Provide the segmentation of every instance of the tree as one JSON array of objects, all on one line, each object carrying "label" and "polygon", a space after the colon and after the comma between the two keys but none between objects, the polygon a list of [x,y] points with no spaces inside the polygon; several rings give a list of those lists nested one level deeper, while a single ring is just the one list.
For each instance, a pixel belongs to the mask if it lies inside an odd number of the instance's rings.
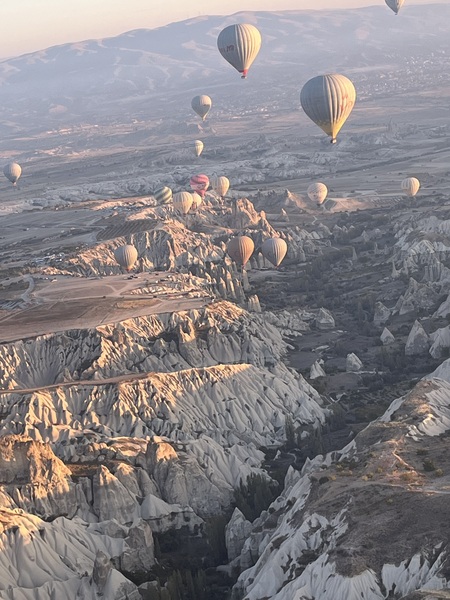
[{"label": "tree", "polygon": [[287,415],[285,419],[285,425],[286,445],[286,449],[290,449],[294,448],[296,444],[295,441],[295,429],[293,421],[291,415]]}]

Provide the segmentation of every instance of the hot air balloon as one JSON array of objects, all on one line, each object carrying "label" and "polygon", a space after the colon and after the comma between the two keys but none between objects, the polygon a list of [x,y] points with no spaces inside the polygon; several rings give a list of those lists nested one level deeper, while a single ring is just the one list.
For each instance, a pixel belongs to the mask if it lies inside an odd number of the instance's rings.
[{"label": "hot air balloon", "polygon": [[209,177],[204,174],[199,174],[191,177],[190,181],[190,185],[192,189],[197,192],[203,199],[209,186]]},{"label": "hot air balloon", "polygon": [[300,101],[303,109],[307,116],[322,129],[325,133],[331,137],[331,143],[335,143],[337,135],[353,109],[356,99],[356,91],[354,85],[347,77],[337,74],[329,74],[311,78],[303,87],[300,94]]},{"label": "hot air balloon", "polygon": [[278,267],[286,255],[288,247],[286,242],[281,238],[276,237],[265,240],[261,247],[261,251],[264,257],[276,267]]},{"label": "hot air balloon", "polygon": [[249,237],[244,235],[245,236],[240,236],[230,239],[227,246],[227,251],[230,257],[240,266],[244,267],[250,258],[254,250],[254,244],[253,240]]},{"label": "hot air balloon", "polygon": [[310,185],[307,190],[308,197],[313,201],[320,205],[324,202],[326,198],[328,193],[328,189],[326,185],[322,183],[318,182]]},{"label": "hot air balloon", "polygon": [[193,199],[192,208],[191,206],[191,211],[196,211],[201,205],[203,201],[201,196],[198,193],[194,192],[191,195]]},{"label": "hot air balloon", "polygon": [[206,95],[198,95],[193,98],[191,102],[191,106],[195,113],[199,115],[202,119],[204,121],[212,105],[212,101],[210,97]]},{"label": "hot air balloon", "polygon": [[174,194],[173,199],[173,203],[175,211],[179,213],[184,215],[188,213],[193,203],[193,198],[190,192],[183,191],[178,193]]},{"label": "hot air balloon", "polygon": [[14,185],[16,185],[17,180],[20,178],[22,170],[19,164],[15,162],[11,162],[4,167],[3,172],[6,178]]},{"label": "hot air balloon", "polygon": [[220,53],[238,72],[242,74],[242,79],[246,78],[248,70],[254,61],[261,47],[261,35],[258,29],[254,26],[250,24],[235,24],[227,27],[218,35],[217,44]]},{"label": "hot air balloon", "polygon": [[118,264],[124,269],[128,272],[132,269],[138,258],[138,253],[136,248],[132,245],[125,245],[119,247],[114,250],[114,257]]},{"label": "hot air balloon", "polygon": [[172,190],[168,187],[162,187],[154,192],[153,195],[159,204],[165,204],[169,203],[172,199],[173,193],[172,195]]},{"label": "hot air balloon", "polygon": [[203,150],[204,146],[203,142],[199,140],[196,140],[194,143],[194,148],[195,156],[198,157],[200,156]]},{"label": "hot air balloon", "polygon": [[230,187],[230,183],[228,178],[224,176],[216,176],[211,179],[211,187],[219,196],[223,198],[227,193]]},{"label": "hot air balloon", "polygon": [[399,11],[404,3],[405,0],[385,0],[386,3],[388,7],[392,9],[396,15],[397,15]]},{"label": "hot air balloon", "polygon": [[414,177],[408,177],[403,180],[401,184],[401,189],[405,192],[407,196],[412,197],[416,196],[420,188],[420,183],[418,179]]}]

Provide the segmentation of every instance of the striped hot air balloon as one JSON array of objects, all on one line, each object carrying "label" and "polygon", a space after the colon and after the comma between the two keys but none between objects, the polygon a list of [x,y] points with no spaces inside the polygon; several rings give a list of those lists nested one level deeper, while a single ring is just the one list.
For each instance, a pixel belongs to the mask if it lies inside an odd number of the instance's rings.
[{"label": "striped hot air balloon", "polygon": [[173,199],[173,203],[175,211],[181,214],[186,215],[191,208],[194,200],[191,193],[186,191],[178,192],[178,193],[174,194]]},{"label": "striped hot air balloon", "polygon": [[405,0],[385,0],[386,3],[389,8],[397,15],[403,5]]},{"label": "striped hot air balloon", "polygon": [[197,192],[203,199],[209,186],[209,179],[207,175],[203,174],[199,174],[197,175],[193,175],[190,180],[190,187],[196,192]]},{"label": "striped hot air balloon", "polygon": [[415,197],[418,192],[420,188],[420,183],[418,179],[414,177],[408,177],[403,180],[401,184],[402,189],[408,197]]},{"label": "striped hot air balloon", "polygon": [[311,78],[303,87],[301,91],[300,98],[301,106],[308,117],[322,129],[325,133],[331,137],[331,143],[336,143],[336,137],[353,109],[356,99],[356,91],[352,82],[345,76],[338,74],[329,74]]},{"label": "striped hot air balloon", "polygon": [[280,265],[286,255],[288,247],[286,242],[281,238],[276,237],[265,240],[261,247],[261,251],[264,257],[277,268]]},{"label": "striped hot air balloon", "polygon": [[153,194],[154,197],[158,203],[159,204],[165,204],[169,203],[172,199],[173,194],[171,189],[170,188],[165,186],[156,190]]},{"label": "striped hot air balloon", "polygon": [[235,24],[227,27],[218,35],[217,44],[220,53],[241,75],[244,80],[246,78],[248,71],[258,54],[261,46],[261,35],[258,29],[254,26],[250,24]]},{"label": "striped hot air balloon", "polygon": [[317,182],[310,185],[307,190],[308,197],[314,202],[320,205],[324,202],[326,198],[328,193],[328,189],[326,185],[319,182]]}]

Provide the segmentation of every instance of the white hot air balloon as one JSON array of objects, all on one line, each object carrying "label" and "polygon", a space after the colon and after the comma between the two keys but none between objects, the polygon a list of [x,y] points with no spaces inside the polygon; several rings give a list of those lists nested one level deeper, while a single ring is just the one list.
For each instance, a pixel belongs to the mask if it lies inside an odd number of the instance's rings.
[{"label": "white hot air balloon", "polygon": [[138,258],[138,252],[136,248],[132,245],[126,245],[118,247],[114,250],[114,257],[118,264],[124,269],[128,272],[132,269]]},{"label": "white hot air balloon", "polygon": [[182,191],[184,192],[179,192],[173,195],[173,205],[176,212],[180,214],[186,215],[192,207],[193,202],[193,198],[191,192]]},{"label": "white hot air balloon", "polygon": [[324,202],[326,198],[328,193],[328,189],[326,185],[319,182],[317,182],[310,185],[307,190],[308,197],[314,202],[320,205]]},{"label": "white hot air balloon", "polygon": [[196,192],[192,192],[191,195],[193,199],[192,205],[190,211],[195,212],[200,207],[203,202],[203,200],[201,196]]},{"label": "white hot air balloon", "polygon": [[288,247],[286,242],[281,238],[276,237],[274,238],[270,238],[264,241],[261,248],[261,251],[264,257],[276,267],[278,267],[283,260],[286,255]]},{"label": "white hot air balloon", "polygon": [[352,82],[345,76],[338,74],[328,74],[315,77],[306,82],[301,91],[300,96],[301,106],[308,117],[322,129],[325,133],[331,137],[331,143],[336,143],[336,137],[352,111],[356,100],[356,91]]},{"label": "white hot air balloon", "polygon": [[193,98],[191,102],[191,106],[195,113],[204,121],[206,117],[212,106],[212,101],[210,97],[206,95],[198,95]]},{"label": "white hot air balloon", "polygon": [[420,183],[418,179],[414,177],[408,177],[403,180],[401,184],[402,189],[408,197],[415,197],[418,192],[420,188]]},{"label": "white hot air balloon", "polygon": [[11,162],[4,167],[3,172],[6,178],[15,186],[17,181],[20,177],[22,172],[22,168],[19,164],[15,162]]},{"label": "white hot air balloon", "polygon": [[201,155],[204,148],[204,144],[202,141],[198,140],[197,139],[194,143],[194,148],[195,156],[198,157]]},{"label": "white hot air balloon", "polygon": [[225,197],[228,191],[230,186],[230,182],[228,178],[224,176],[214,176],[211,181],[211,186],[214,192],[216,192],[221,198]]},{"label": "white hot air balloon", "polygon": [[254,61],[261,47],[261,35],[258,29],[254,26],[250,24],[235,24],[227,27],[218,35],[217,44],[220,53],[241,75],[244,80],[246,78],[248,70]]}]

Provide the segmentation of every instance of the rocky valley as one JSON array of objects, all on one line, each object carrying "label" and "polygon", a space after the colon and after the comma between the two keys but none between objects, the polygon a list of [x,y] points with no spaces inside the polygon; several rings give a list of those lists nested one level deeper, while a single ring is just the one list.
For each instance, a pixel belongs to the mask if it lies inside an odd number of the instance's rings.
[{"label": "rocky valley", "polygon": [[[380,42],[386,22],[377,8],[328,12],[309,42],[316,69],[332,60],[321,42],[325,20],[340,43],[336,68],[353,69],[362,97],[337,144],[332,146],[302,120],[290,93],[296,84],[291,76],[276,100],[266,81],[280,78],[278,56],[296,62],[296,47],[285,46],[284,36],[305,35],[306,24],[319,19],[314,11],[248,14],[271,38],[258,73],[244,85],[237,114],[234,81],[204,124],[187,116],[186,99],[211,87],[220,97],[221,73],[207,57],[209,38],[226,18],[212,17],[170,25],[178,44],[161,47],[160,32],[131,32],[114,40],[64,48],[0,63],[6,99],[0,151],[22,164],[24,174],[15,188],[0,183],[0,598],[7,600],[382,600],[447,599],[450,586],[448,527],[450,403],[450,138],[446,47],[448,6],[408,8],[405,23],[414,34],[398,53]],[[17,100],[37,59],[45,75],[29,88],[31,99],[54,68],[77,69],[90,53],[108,63],[102,96],[90,78],[88,105],[77,104],[86,89],[70,83],[64,102],[50,86],[35,110]],[[188,189],[192,174],[227,175],[232,187],[223,195],[212,189],[184,215],[172,201],[161,200],[161,186],[169,186],[174,194]],[[130,47],[145,57],[160,48],[161,62],[135,63],[136,88],[129,94],[122,69],[110,70],[129,58]],[[245,268],[232,258],[229,242],[245,235],[253,246]],[[276,268],[263,253],[264,242],[276,238],[288,245],[283,262]],[[308,186],[319,179],[328,186],[328,198],[319,205],[307,195]],[[205,60],[203,88],[189,86],[181,69],[194,70]],[[412,174],[420,179],[420,191],[413,199],[402,192],[401,181]],[[119,263],[118,250],[132,246],[138,255],[129,270]],[[348,55],[348,31],[367,52]],[[205,142],[204,154],[196,158],[191,146],[197,136]],[[191,36],[203,32],[208,44],[192,47]],[[154,114],[143,116],[145,94],[154,104]],[[31,137],[26,139],[19,117],[22,110]],[[164,118],[166,92],[174,115]],[[305,56],[301,74],[313,68]]]}]

